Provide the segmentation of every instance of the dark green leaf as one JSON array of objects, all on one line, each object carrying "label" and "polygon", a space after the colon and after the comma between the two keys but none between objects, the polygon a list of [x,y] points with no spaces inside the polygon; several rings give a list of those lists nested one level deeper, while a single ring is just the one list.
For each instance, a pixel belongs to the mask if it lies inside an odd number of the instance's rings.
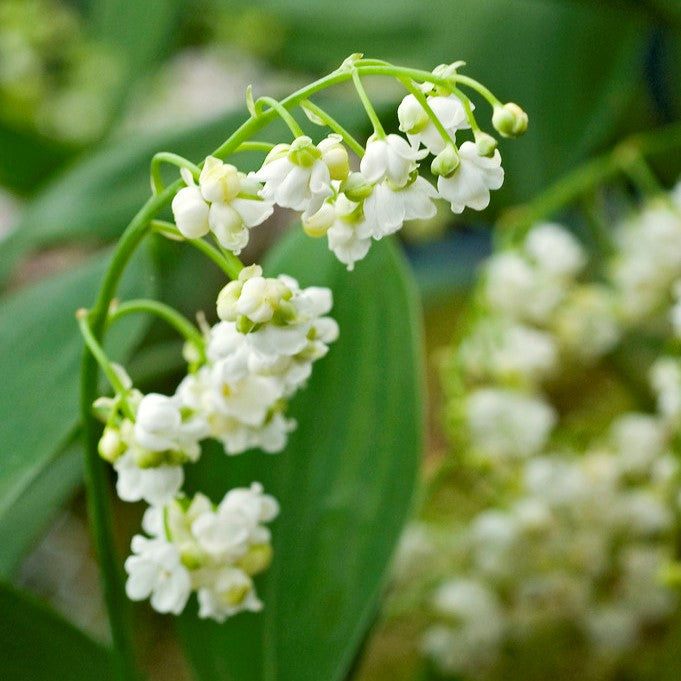
[{"label": "dark green leaf", "polygon": [[[3,444],[3,454],[0,460],[0,520],[37,478],[75,430],[79,415],[78,392],[80,362],[83,346],[74,315],[77,308],[91,304],[109,257],[96,257],[71,271],[45,280],[0,301],[0,374],[3,378],[3,389],[0,393],[0,440]],[[146,325],[144,318],[137,317],[123,320],[113,328],[108,338],[113,357],[120,361],[134,346]],[[125,277],[121,291],[127,297],[152,295],[154,278],[148,258],[141,255],[134,260]]]},{"label": "dark green leaf", "polygon": [[0,656],[3,679],[14,681],[81,681],[92,679],[108,681],[113,679],[111,659],[109,652],[66,621],[34,600],[6,585],[0,583]]},{"label": "dark green leaf", "polygon": [[349,274],[326,249],[326,244],[297,233],[284,240],[266,264],[267,272],[288,272],[304,285],[326,285],[334,289],[334,311],[342,336],[315,368],[310,383],[293,402],[292,412],[299,424],[285,451],[275,457],[255,452],[228,458],[221,453],[209,453],[189,472],[193,484],[219,500],[229,487],[258,480],[280,500],[282,511],[273,527],[275,560],[258,585],[266,605],[263,613],[241,615],[222,625],[198,620],[194,611],[182,618],[183,639],[200,680],[261,681],[336,681],[344,676],[375,611],[387,565],[410,508],[422,448],[421,341],[413,285],[400,255],[390,242],[375,243],[368,257]]},{"label": "dark green leaf", "polygon": [[73,494],[82,480],[83,466],[83,450],[77,446],[68,447],[46,466],[28,486],[17,500],[0,518],[0,578],[10,577],[20,561],[63,506],[65,501]]}]

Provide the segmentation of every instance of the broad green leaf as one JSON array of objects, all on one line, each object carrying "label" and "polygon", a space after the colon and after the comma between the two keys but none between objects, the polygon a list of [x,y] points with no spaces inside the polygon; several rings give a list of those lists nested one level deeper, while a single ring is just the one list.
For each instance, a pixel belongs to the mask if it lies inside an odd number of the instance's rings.
[{"label": "broad green leaf", "polygon": [[26,553],[45,530],[81,482],[83,470],[83,453],[80,447],[71,445],[55,457],[37,476],[28,486],[16,501],[0,518],[0,578],[9,578]]},{"label": "broad green leaf", "polygon": [[336,681],[344,677],[375,611],[388,562],[409,511],[422,449],[421,340],[413,285],[400,254],[388,240],[374,245],[368,257],[349,274],[320,241],[311,240],[298,231],[278,246],[265,265],[269,273],[285,272],[299,279],[301,285],[329,285],[335,294],[333,314],[340,326],[340,338],[316,365],[310,383],[294,400],[291,411],[299,424],[284,452],[275,456],[254,452],[231,458],[214,449],[189,471],[190,483],[219,500],[230,487],[258,480],[281,501],[281,515],[273,524],[275,562],[257,585],[266,607],[261,614],[242,614],[222,625],[198,620],[193,607],[182,618],[181,632],[200,681]]},{"label": "broad green leaf", "polygon": [[[78,392],[80,363],[83,345],[74,315],[77,308],[91,305],[109,257],[97,256],[69,272],[43,280],[32,286],[0,301],[0,374],[3,378],[3,389],[0,393],[0,440],[3,444],[3,454],[0,458],[0,520],[13,506],[67,441],[75,429],[79,418]],[[112,356],[120,362],[140,339],[147,322],[140,317],[123,320],[113,328],[107,339],[108,346],[113,349]],[[133,261],[124,278],[121,295],[125,297],[149,296],[153,293],[154,276],[148,258],[142,253]]]},{"label": "broad green leaf", "polygon": [[0,665],[3,680],[20,681],[82,681],[89,679],[108,681],[113,679],[111,657],[107,650],[62,618],[33,599],[5,584],[0,583]]}]

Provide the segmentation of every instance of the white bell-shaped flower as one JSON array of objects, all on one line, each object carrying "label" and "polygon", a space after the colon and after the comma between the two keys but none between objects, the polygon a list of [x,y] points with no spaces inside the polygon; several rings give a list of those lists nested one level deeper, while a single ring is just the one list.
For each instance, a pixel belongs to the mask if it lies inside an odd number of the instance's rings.
[{"label": "white bell-shaped flower", "polygon": [[260,193],[261,197],[283,207],[305,212],[310,215],[317,212],[325,200],[333,195],[330,172],[322,157],[322,152],[309,137],[300,136],[287,148],[275,148],[255,175],[256,180],[265,183]]},{"label": "white bell-shaped flower", "polygon": [[195,184],[191,184],[178,191],[172,201],[171,207],[176,225],[181,234],[188,239],[195,239],[203,237],[210,232],[209,217],[209,206],[204,199],[199,188]]},{"label": "white bell-shaped flower", "polygon": [[330,250],[335,254],[339,261],[347,265],[348,270],[354,269],[354,264],[365,257],[370,247],[371,240],[368,234],[371,230],[365,224],[365,219],[358,203],[349,200],[344,194],[339,194],[334,206],[335,212],[335,218],[331,226],[327,231],[328,245]]},{"label": "white bell-shaped flower", "polygon": [[242,611],[258,612],[264,606],[257,596],[251,578],[242,570],[232,567],[224,567],[218,572],[209,585],[199,589],[197,594],[199,603],[199,618],[210,618],[220,622]]},{"label": "white bell-shaped flower", "polygon": [[504,174],[498,149],[491,157],[480,156],[477,147],[473,142],[464,142],[459,149],[460,164],[450,177],[439,176],[437,186],[441,197],[449,201],[453,212],[458,214],[462,212],[467,206],[475,210],[482,210],[488,206],[490,199],[490,191],[500,188],[503,183]]},{"label": "white bell-shaped flower", "polygon": [[[417,147],[422,143],[432,155],[436,155],[443,151],[447,143],[432,121],[413,94],[408,94],[398,108],[398,118],[400,122],[400,130],[406,133],[408,138],[412,145]],[[428,97],[427,101],[433,112],[454,141],[457,130],[471,128],[461,100],[453,94],[448,96],[434,96]]]},{"label": "white bell-shaped flower", "polygon": [[134,450],[129,450],[118,458],[113,464],[118,476],[116,486],[117,494],[123,501],[132,502],[143,500],[152,505],[161,506],[169,502],[178,494],[184,480],[184,474],[182,466],[165,464],[144,468],[140,467],[136,459]]},{"label": "white bell-shaped flower", "polygon": [[390,134],[381,140],[372,135],[367,142],[365,153],[360,162],[360,171],[367,181],[374,184],[387,180],[397,187],[402,187],[408,183],[411,172],[417,167],[416,161],[422,158],[427,152],[420,152],[413,147],[401,136],[394,134]]},{"label": "white bell-shaped flower", "polygon": [[125,562],[125,569],[128,574],[126,585],[126,593],[131,600],[139,601],[150,597],[152,607],[159,612],[178,614],[182,612],[191,592],[191,578],[188,570],[181,562],[179,552],[176,546],[162,539],[149,539],[137,534],[133,539],[131,545],[133,553]]}]

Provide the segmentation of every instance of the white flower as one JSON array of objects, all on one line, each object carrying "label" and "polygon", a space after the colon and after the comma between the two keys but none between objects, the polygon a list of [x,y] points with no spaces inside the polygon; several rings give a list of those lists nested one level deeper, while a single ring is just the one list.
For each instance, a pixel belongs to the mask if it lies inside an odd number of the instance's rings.
[{"label": "white flower", "polygon": [[335,220],[327,231],[328,245],[330,250],[335,254],[339,261],[347,265],[348,270],[354,269],[354,264],[365,257],[370,247],[371,239],[367,235],[371,229],[365,225],[365,219],[362,212],[357,210],[360,204],[351,201],[341,193],[334,204]]},{"label": "white flower", "polygon": [[208,426],[200,417],[193,416],[184,421],[180,411],[180,404],[176,399],[159,394],[151,393],[144,396],[137,409],[135,425],[133,430],[134,442],[141,447],[152,452],[174,451],[186,456],[189,460],[196,461],[200,453],[199,441],[208,435]]},{"label": "white flower", "polygon": [[417,167],[416,161],[423,157],[423,153],[416,150],[401,136],[394,134],[389,134],[383,139],[379,139],[374,136],[370,137],[367,143],[365,153],[360,162],[360,171],[367,181],[373,184],[377,184],[387,180],[397,187],[402,187],[408,183],[411,172]]},{"label": "white flower", "polygon": [[620,338],[620,327],[616,314],[614,297],[612,291],[597,284],[586,284],[578,286],[573,286],[556,312],[552,324],[552,328],[559,342],[570,353],[578,357],[589,359],[599,357],[610,350]]},{"label": "white flower", "polygon": [[453,213],[461,213],[466,206],[476,210],[482,210],[488,206],[490,199],[490,190],[499,189],[503,183],[504,174],[498,149],[491,157],[480,156],[477,147],[473,142],[468,141],[463,143],[459,149],[460,164],[450,177],[439,176],[437,185],[438,191],[442,198],[449,200]]},{"label": "white flower", "polygon": [[191,580],[189,572],[181,562],[179,553],[176,547],[163,539],[149,539],[137,534],[132,540],[131,547],[134,554],[125,560],[125,569],[129,576],[126,585],[126,592],[129,598],[136,601],[151,597],[151,605],[157,612],[179,614],[183,610],[191,592]]},{"label": "white flower", "polygon": [[562,282],[557,282],[544,276],[518,253],[513,251],[497,253],[490,259],[485,270],[485,293],[488,302],[493,309],[513,319],[543,323],[547,322],[565,294],[565,287]]},{"label": "white flower", "polygon": [[468,395],[466,411],[468,426],[473,445],[481,454],[495,459],[524,458],[536,454],[543,448],[552,429],[556,422],[556,414],[552,407],[541,400],[514,391],[494,388],[480,388]]},{"label": "white flower", "polygon": [[173,199],[171,206],[176,226],[183,236],[189,239],[196,239],[206,235],[210,232],[209,217],[209,207],[203,197],[199,188],[195,184],[191,184],[179,190]]},{"label": "white flower", "polygon": [[585,265],[586,257],[583,248],[579,243],[566,229],[559,225],[551,223],[544,223],[533,226],[525,239],[524,250],[540,270],[552,276],[571,278],[577,275]]},{"label": "white flower", "polygon": [[[406,133],[409,140],[413,146],[423,145],[435,156],[444,150],[446,143],[432,121],[421,106],[413,94],[408,94],[398,107],[398,118],[400,122],[400,130]],[[460,99],[454,95],[447,96],[434,96],[428,97],[427,102],[438,119],[454,141],[456,130],[471,128],[464,108]]]},{"label": "white flower", "polygon": [[322,159],[323,152],[313,144],[309,137],[303,136],[296,139],[289,147],[275,148],[255,175],[256,180],[264,183],[260,196],[283,207],[294,209],[312,215],[320,209],[325,200],[333,195],[329,168]]},{"label": "white flower", "polygon": [[134,450],[129,450],[113,462],[114,467],[117,473],[116,489],[119,497],[124,501],[133,502],[143,500],[152,505],[164,505],[173,499],[178,493],[184,480],[184,474],[182,466],[164,464],[152,467],[142,468],[137,463]]},{"label": "white flower", "polygon": [[242,611],[248,611],[257,612],[262,610],[263,605],[256,595],[252,580],[244,571],[233,567],[224,567],[216,575],[209,586],[198,589],[199,613],[200,618],[210,618],[220,622]]},{"label": "white flower", "polygon": [[191,173],[182,168],[181,174],[187,185],[176,194],[172,203],[173,214],[179,231],[187,238],[199,238],[211,231],[223,247],[237,254],[247,245],[249,238],[249,229],[262,223],[273,213],[272,203],[258,197],[262,186],[252,177],[248,177],[231,165],[209,156],[205,161],[199,180],[199,187],[195,185]]},{"label": "white flower", "polygon": [[377,239],[395,232],[400,229],[405,221],[416,219],[430,219],[436,214],[436,207],[432,200],[440,197],[434,187],[424,178],[417,176],[414,181],[400,188],[394,188],[388,180],[375,185],[373,191],[363,202],[363,208],[365,220],[358,228],[358,235],[365,238],[370,236]]}]

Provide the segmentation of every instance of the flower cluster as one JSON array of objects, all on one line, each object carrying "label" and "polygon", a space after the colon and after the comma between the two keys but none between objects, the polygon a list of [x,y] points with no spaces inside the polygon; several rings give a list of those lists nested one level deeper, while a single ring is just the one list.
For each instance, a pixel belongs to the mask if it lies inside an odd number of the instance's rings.
[{"label": "flower cluster", "polygon": [[205,495],[198,494],[192,499],[173,500],[163,508],[151,507],[145,512],[142,529],[150,536],[134,535],[131,546],[133,553],[126,561],[125,568],[129,576],[125,590],[132,600],[150,599],[152,605],[158,612],[179,614],[184,608],[191,593],[196,590],[199,606],[199,617],[221,621],[242,611],[259,611],[262,607],[251,578],[268,567],[272,555],[270,532],[264,524],[273,520],[278,514],[278,504],[274,498],[263,493],[262,487],[255,482],[250,488],[235,488],[228,492],[216,508]]},{"label": "flower cluster", "polygon": [[[401,130],[408,135],[386,134],[361,84],[360,68],[372,65],[353,54],[336,72],[352,81],[375,129],[364,147],[324,111],[298,93],[282,103],[267,97],[254,102],[250,89],[246,96],[251,120],[226,141],[215,156],[208,156],[200,167],[174,154],[162,152],[151,161],[151,185],[161,207],[170,202],[175,225],[151,218],[132,227],[157,231],[172,239],[187,240],[218,264],[232,280],[217,295],[217,324],[199,329],[167,305],[151,301],[132,301],[125,311],[149,311],[166,319],[186,337],[187,373],[172,395],[139,392],[122,368],[111,365],[88,322],[87,311],[79,318],[85,339],[115,389],[115,396],[95,400],[96,411],[106,424],[97,450],[117,471],[117,493],[123,501],[144,501],[151,506],[144,517],[144,535],[135,535],[126,565],[128,597],[137,600],[148,599],[159,612],[181,613],[192,591],[197,593],[201,616],[221,620],[243,610],[258,610],[261,606],[251,579],[268,566],[272,552],[267,524],[278,514],[277,502],[255,482],[250,489],[231,489],[216,508],[200,492],[191,499],[183,494],[184,466],[199,461],[204,439],[218,441],[229,456],[255,448],[271,454],[283,450],[295,422],[286,416],[287,403],[309,378],[313,363],[324,356],[340,330],[329,314],[332,304],[331,290],[318,287],[301,288],[291,276],[266,277],[256,263],[245,268],[237,256],[249,244],[250,230],[267,221],[277,206],[299,212],[306,234],[328,238],[329,249],[350,269],[367,254],[371,243],[399,230],[406,221],[434,217],[436,199],[446,199],[457,214],[467,207],[482,211],[504,179],[495,139],[480,130],[472,114],[473,105],[456,87],[456,65],[437,67],[430,86],[414,84],[397,111]],[[468,79],[494,105],[493,125],[503,136],[516,136],[525,131],[527,116],[514,104],[501,105],[485,87]],[[274,120],[276,114],[286,123],[295,138],[289,143],[271,144],[249,138],[249,132]],[[216,156],[254,150],[268,152],[259,170],[247,174]],[[307,136],[287,108],[296,100],[314,124],[327,125],[331,132],[317,144]],[[181,182],[164,190],[159,165],[164,161],[180,167]],[[436,187],[419,174],[420,163],[430,153],[435,156],[430,169],[439,178]],[[406,83],[405,69],[382,62],[385,74]],[[472,128],[474,140],[456,145],[455,132]],[[348,146],[359,156],[359,170],[352,170]],[[309,86],[310,95],[325,85],[323,80]],[[133,248],[133,240],[121,241],[121,249]],[[109,322],[118,314],[112,306]]]},{"label": "flower cluster", "polygon": [[[198,238],[211,232],[222,246],[237,253],[247,245],[249,229],[262,223],[271,214],[274,205],[300,212],[305,233],[315,237],[327,236],[329,249],[350,269],[366,256],[372,241],[399,231],[406,221],[430,219],[436,215],[435,199],[447,199],[454,213],[460,213],[467,207],[481,211],[489,205],[491,191],[501,187],[504,175],[495,139],[479,130],[472,114],[473,106],[463,94],[456,95],[422,83],[422,96],[407,95],[397,109],[401,129],[408,137],[376,130],[361,150],[358,171],[351,170],[350,157],[341,134],[331,133],[317,144],[305,134],[298,134],[292,142],[276,144],[269,152],[259,170],[246,176],[231,165],[212,157],[206,159],[196,185],[190,171],[183,169],[182,176],[187,186],[179,191],[173,202],[173,212],[179,232],[187,238]],[[514,136],[524,133],[528,118],[515,104],[496,105],[493,123],[502,135]],[[430,170],[437,178],[437,188],[420,174],[420,163],[429,153],[434,155]],[[455,133],[473,127],[475,141],[465,141],[457,147]],[[443,66],[434,71],[443,75]],[[446,74],[455,77],[455,69]]]},{"label": "flower cluster", "polygon": [[[238,279],[227,284],[219,294],[217,306],[221,321],[205,332],[204,348],[190,348],[193,359],[188,373],[172,396],[150,393],[142,396],[121,368],[117,369],[122,390],[112,398],[99,398],[94,405],[106,423],[99,445],[99,454],[116,469],[118,497],[126,501],[144,500],[151,505],[148,518],[166,518],[165,524],[145,521],[145,530],[153,539],[136,536],[131,546],[135,555],[127,561],[129,597],[136,599],[151,597],[152,606],[162,612],[180,612],[192,588],[198,590],[201,616],[220,620],[243,609],[260,607],[250,577],[265,568],[270,559],[269,534],[258,524],[275,518],[276,502],[255,483],[250,491],[231,490],[214,513],[206,497],[199,495],[189,504],[180,491],[184,481],[184,465],[199,460],[202,440],[212,438],[222,443],[226,454],[234,455],[255,447],[271,453],[282,451],[295,422],[285,417],[286,403],[311,375],[312,363],[325,355],[338,334],[338,324],[326,315],[333,305],[330,290],[316,287],[301,289],[293,278],[283,275],[276,279],[263,277],[260,266],[244,267]],[[235,542],[220,549],[219,542]]]},{"label": "flower cluster", "polygon": [[568,231],[554,224],[535,225],[517,245],[493,254],[483,271],[465,330],[451,351],[447,365],[448,415],[460,465],[452,485],[466,484],[453,498],[457,499],[472,487],[477,493],[463,512],[459,502],[448,513],[414,525],[405,538],[396,573],[396,599],[409,600],[410,589],[417,594],[431,621],[422,638],[422,649],[442,675],[473,679],[501,674],[517,652],[549,635],[585,652],[585,664],[612,665],[645,640],[651,628],[666,626],[677,611],[677,596],[663,577],[676,574],[681,471],[675,454],[681,431],[681,361],[665,353],[655,360],[634,358],[650,367],[649,384],[657,406],[654,411],[631,411],[632,400],[625,395],[631,376],[606,377],[620,364],[601,361],[614,352],[632,352],[622,341],[644,332],[651,346],[661,349],[679,330],[681,216],[668,199],[647,205],[614,230],[613,251],[601,260],[601,276],[589,280],[585,250]]}]

